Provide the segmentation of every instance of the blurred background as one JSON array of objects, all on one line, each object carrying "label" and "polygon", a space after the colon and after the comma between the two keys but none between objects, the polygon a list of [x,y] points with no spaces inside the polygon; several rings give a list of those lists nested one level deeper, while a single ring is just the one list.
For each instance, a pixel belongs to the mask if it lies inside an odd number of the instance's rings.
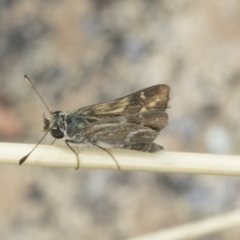
[{"label": "blurred background", "polygon": [[[240,136],[239,126],[240,90],[240,2],[233,0],[208,1],[180,0],[81,0],[57,0],[33,1],[1,0],[0,5],[0,142],[37,143],[42,136],[42,116],[46,109],[30,86],[23,81],[23,76],[26,72],[32,80],[51,110],[71,111],[92,104],[114,99],[155,84],[163,83],[171,86],[171,98],[169,112],[169,125],[161,132],[157,141],[168,151],[174,151],[225,154],[239,154]],[[210,176],[95,170],[84,170],[2,165],[0,171],[0,239],[48,239],[119,240],[148,233],[224,213],[238,208],[240,204],[240,179],[236,177]],[[239,239],[240,227],[222,233],[200,238],[214,240]],[[52,140],[50,135],[42,144],[50,144]],[[64,144],[60,140],[55,144]]]}]

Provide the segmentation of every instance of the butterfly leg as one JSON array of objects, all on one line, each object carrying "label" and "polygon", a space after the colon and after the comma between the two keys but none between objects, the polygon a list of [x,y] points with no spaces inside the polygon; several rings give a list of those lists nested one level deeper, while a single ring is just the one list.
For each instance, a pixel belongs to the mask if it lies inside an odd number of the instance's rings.
[{"label": "butterfly leg", "polygon": [[79,143],[77,141],[73,140],[66,139],[65,142],[66,144],[72,151],[76,156],[77,158],[77,165],[75,169],[75,170],[79,169],[80,163],[79,157],[78,154],[72,147],[69,143]]},{"label": "butterfly leg", "polygon": [[[79,157],[78,154],[72,147],[69,143],[79,143],[78,141],[66,139],[65,142],[66,144],[76,156],[77,158],[77,165],[75,169],[75,170],[79,169],[80,163]],[[112,157],[116,164],[119,170],[120,170],[120,166],[114,156],[106,149],[98,145],[94,142],[92,142],[90,143],[97,147],[105,151]]]},{"label": "butterfly leg", "polygon": [[89,141],[92,145],[101,149],[108,153],[112,158],[115,162],[118,168],[119,171],[121,169],[119,164],[115,158],[107,149],[103,147],[98,145],[97,142],[98,141]]}]

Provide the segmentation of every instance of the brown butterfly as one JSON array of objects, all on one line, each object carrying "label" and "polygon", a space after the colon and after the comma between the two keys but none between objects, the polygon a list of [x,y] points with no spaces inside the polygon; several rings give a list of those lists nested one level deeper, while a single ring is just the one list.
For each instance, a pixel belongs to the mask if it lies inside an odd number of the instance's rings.
[{"label": "brown butterfly", "polygon": [[31,84],[50,113],[50,119],[44,118],[44,128],[45,134],[31,152],[20,160],[19,164],[22,164],[48,133],[51,132],[52,136],[57,139],[68,137],[65,141],[68,147],[74,152],[77,157],[77,170],[79,167],[79,160],[77,152],[71,147],[70,143],[79,144],[83,145],[89,143],[106,151],[112,156],[120,170],[119,164],[112,155],[106,148],[107,147],[122,149],[128,149],[146,152],[155,152],[164,149],[160,146],[153,142],[160,132],[168,124],[168,116],[165,111],[168,106],[170,88],[167,85],[161,84],[149,87],[121,98],[107,102],[84,107],[70,113],[65,113],[61,111],[51,111],[46,104],[27,75],[25,75],[25,79]]}]

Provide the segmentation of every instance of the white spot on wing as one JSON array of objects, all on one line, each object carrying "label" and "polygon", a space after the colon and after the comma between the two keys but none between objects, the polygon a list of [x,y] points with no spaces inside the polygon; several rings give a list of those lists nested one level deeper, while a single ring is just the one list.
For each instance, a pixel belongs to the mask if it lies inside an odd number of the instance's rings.
[{"label": "white spot on wing", "polygon": [[140,97],[140,98],[145,99],[146,99],[144,92],[141,92]]}]

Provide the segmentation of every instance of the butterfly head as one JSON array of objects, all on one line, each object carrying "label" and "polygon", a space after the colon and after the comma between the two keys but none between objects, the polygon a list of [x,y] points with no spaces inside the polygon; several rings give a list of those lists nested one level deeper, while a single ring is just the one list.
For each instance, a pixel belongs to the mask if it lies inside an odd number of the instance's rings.
[{"label": "butterfly head", "polygon": [[65,115],[66,114],[61,111],[54,111],[56,112],[51,112],[51,118],[49,119],[44,116],[43,120],[44,124],[44,131],[50,131],[53,137],[59,139],[64,137],[65,135],[66,137],[66,128]]}]

